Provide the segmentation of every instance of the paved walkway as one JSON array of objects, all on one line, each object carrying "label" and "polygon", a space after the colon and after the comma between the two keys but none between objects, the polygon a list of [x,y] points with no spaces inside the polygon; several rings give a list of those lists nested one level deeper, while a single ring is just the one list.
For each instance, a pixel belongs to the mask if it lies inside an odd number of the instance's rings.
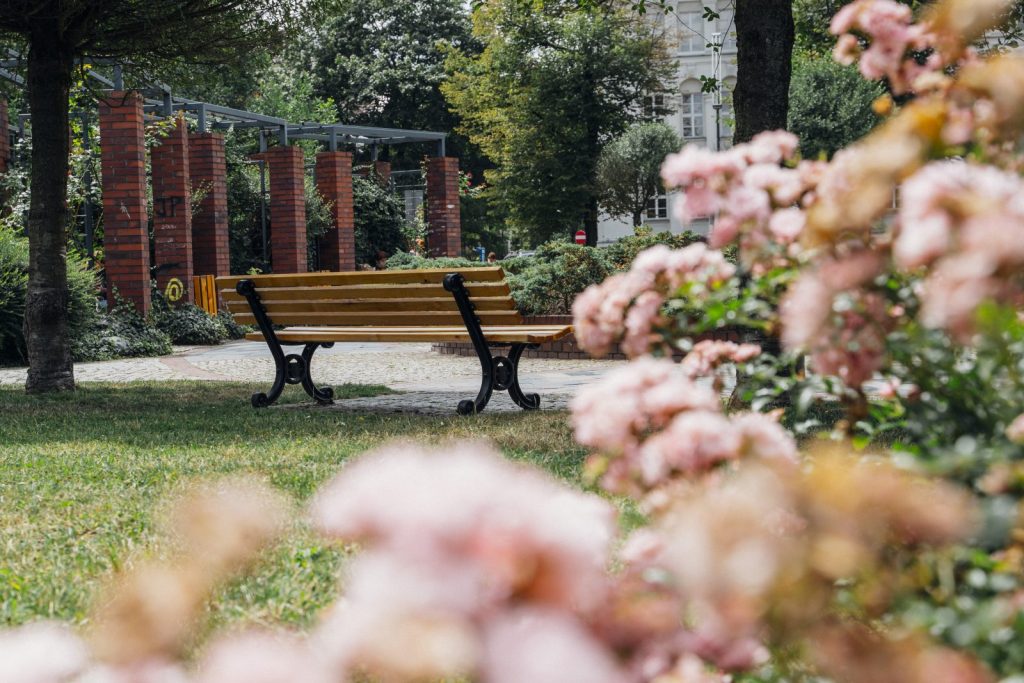
[{"label": "paved walkway", "polygon": [[[339,343],[332,348],[318,350],[313,362],[314,376],[317,382],[328,386],[349,383],[386,385],[402,394],[338,401],[332,409],[443,414],[453,414],[459,400],[475,397],[480,385],[480,367],[477,358],[442,355],[431,352],[429,344]],[[274,363],[265,344],[239,341],[212,347],[177,347],[173,356],[76,364],[75,373],[77,381],[156,381],[179,380],[239,381],[263,383],[268,389],[274,377]],[[541,394],[543,408],[562,408],[580,387],[596,380],[622,363],[614,361],[523,359],[520,366],[520,377],[524,392]],[[23,384],[26,372],[25,368],[0,368],[0,384]],[[496,392],[486,411],[519,410],[504,392]],[[287,387],[286,392],[302,392],[300,387]]]}]

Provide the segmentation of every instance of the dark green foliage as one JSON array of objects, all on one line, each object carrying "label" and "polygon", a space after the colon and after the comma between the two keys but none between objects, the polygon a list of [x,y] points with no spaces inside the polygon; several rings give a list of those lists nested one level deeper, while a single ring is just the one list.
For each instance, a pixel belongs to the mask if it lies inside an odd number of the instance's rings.
[{"label": "dark green foliage", "polygon": [[[439,88],[445,77],[443,46],[451,46],[472,54],[480,50],[472,35],[468,9],[461,0],[338,0],[332,9],[330,19],[316,33],[312,49],[313,73],[317,95],[334,100],[338,119],[348,123],[451,132],[459,121],[449,110]],[[479,154],[462,136],[454,135],[447,143],[449,153],[466,161],[474,171],[480,170]],[[423,150],[419,146],[395,147],[391,152],[407,164],[416,163]]]},{"label": "dark green foliage", "polygon": [[152,320],[156,328],[170,337],[174,344],[185,345],[217,345],[228,336],[226,331],[218,318],[210,315],[200,308],[192,304],[187,304],[175,306],[169,305],[161,295],[154,294]]},{"label": "dark green foliage", "polygon": [[635,234],[620,239],[606,249],[606,256],[611,268],[617,271],[627,270],[631,265],[637,254],[644,250],[659,244],[663,244],[675,249],[680,249],[696,242],[705,241],[703,237],[695,233],[688,231],[678,234],[674,234],[667,232],[655,233],[649,228],[642,228],[635,229]]},{"label": "dark green foliage", "polygon": [[[230,164],[227,178],[229,215],[229,235],[232,273],[271,272],[271,264],[263,258],[263,243],[261,217],[260,172],[258,165],[248,164],[237,158]],[[307,230],[308,261],[311,270],[316,267],[315,256],[316,240],[330,229],[332,222],[330,208],[316,190],[311,178],[306,177],[305,195]],[[272,231],[272,224],[268,214],[268,231]]]},{"label": "dark green foliage", "polygon": [[236,322],[232,314],[226,309],[220,308],[217,314],[217,318],[224,331],[226,340],[238,340],[244,338],[246,334],[251,328],[240,324]]},{"label": "dark green foliage", "polygon": [[429,258],[406,252],[398,252],[387,260],[387,270],[432,269],[457,269],[484,266],[488,264],[463,258]]},{"label": "dark green foliage", "polygon": [[872,102],[885,91],[881,84],[864,80],[855,67],[845,67],[834,62],[829,56],[818,58],[806,56],[795,59],[790,96],[789,129],[800,138],[801,152],[805,158],[815,158],[822,154],[829,158],[837,151],[866,135],[879,121],[872,109]]},{"label": "dark green foliage", "polygon": [[169,336],[152,325],[127,302],[119,302],[111,313],[99,319],[92,328],[72,339],[72,352],[75,362],[84,362],[106,360],[123,357],[140,357],[166,355],[172,352],[172,341]]},{"label": "dark green foliage", "polygon": [[[25,343],[23,335],[23,325],[25,300],[28,278],[28,240],[9,227],[0,226],[0,363],[22,363],[25,359]],[[93,327],[98,319],[96,309],[97,283],[95,273],[89,269],[83,258],[71,253],[67,260],[67,273],[69,289],[68,310],[69,329],[73,337],[80,336]]]},{"label": "dark green foliage", "polygon": [[381,185],[377,180],[370,178],[354,177],[353,182],[353,199],[355,218],[356,255],[358,264],[376,265],[378,252],[383,252],[389,256],[408,249],[403,229],[405,225],[405,211],[403,202],[395,193]]},{"label": "dark green foliage", "polygon": [[589,286],[603,281],[613,272],[604,250],[563,242],[549,242],[539,248],[530,266],[509,277],[509,282],[520,311],[526,315],[563,314],[570,313],[572,304],[577,295]]}]

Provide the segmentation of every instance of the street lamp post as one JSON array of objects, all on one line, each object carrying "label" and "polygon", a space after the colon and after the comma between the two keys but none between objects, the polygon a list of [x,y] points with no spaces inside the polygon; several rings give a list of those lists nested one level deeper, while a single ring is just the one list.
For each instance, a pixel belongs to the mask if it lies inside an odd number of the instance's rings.
[{"label": "street lamp post", "polygon": [[722,147],[721,142],[721,121],[722,99],[722,88],[720,76],[722,40],[722,33],[716,32],[712,34],[712,43],[713,47],[712,58],[712,66],[713,76],[715,80],[713,96],[713,108],[715,111],[715,118],[716,134],[715,138],[716,146],[716,150],[720,151]]}]

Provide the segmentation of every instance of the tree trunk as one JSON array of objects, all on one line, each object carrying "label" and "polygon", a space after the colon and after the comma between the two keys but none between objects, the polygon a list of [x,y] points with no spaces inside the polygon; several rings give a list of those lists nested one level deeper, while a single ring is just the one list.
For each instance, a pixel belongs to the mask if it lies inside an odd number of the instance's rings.
[{"label": "tree trunk", "polygon": [[73,62],[71,54],[62,54],[60,32],[55,31],[32,34],[28,58],[28,84],[32,131],[31,199],[27,229],[30,251],[29,275],[24,323],[29,365],[26,390],[31,393],[75,389],[68,324],[68,288],[66,263],[67,179],[69,167],[69,95]]},{"label": "tree trunk", "polygon": [[633,226],[635,228],[642,226],[643,211],[635,211],[632,216]]},{"label": "tree trunk", "polygon": [[791,66],[795,32],[791,0],[736,0],[735,18],[737,37],[737,82],[733,95],[736,124],[734,143],[746,142],[758,133],[768,130],[783,129],[787,127]]},{"label": "tree trunk", "polygon": [[584,224],[583,228],[586,234],[587,246],[596,247],[598,240],[598,228],[599,210],[597,198],[594,195],[588,202],[584,215]]}]

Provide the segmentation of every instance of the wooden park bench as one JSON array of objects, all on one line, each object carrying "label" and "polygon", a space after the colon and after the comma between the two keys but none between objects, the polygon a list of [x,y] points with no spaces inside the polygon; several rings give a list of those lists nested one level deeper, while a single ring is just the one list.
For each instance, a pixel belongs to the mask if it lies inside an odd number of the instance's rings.
[{"label": "wooden park bench", "polygon": [[[333,392],[329,387],[317,387],[311,376],[311,360],[318,347],[330,348],[336,342],[472,342],[482,367],[482,384],[476,399],[459,401],[458,412],[464,415],[483,411],[494,390],[507,391],[516,404],[529,411],[540,407],[540,396],[521,391],[518,375],[519,360],[525,349],[569,335],[573,327],[556,325],[526,325],[513,300],[501,267],[483,267],[454,270],[431,270],[255,275],[216,278],[221,298],[239,323],[257,325],[260,331],[247,335],[247,339],[267,342],[276,364],[276,375],[271,391],[252,395],[253,407],[267,407],[277,400],[287,384],[300,384],[317,403],[332,404]],[[303,352],[286,354],[282,346],[304,346]],[[508,347],[507,355],[491,355],[494,347]]]}]

